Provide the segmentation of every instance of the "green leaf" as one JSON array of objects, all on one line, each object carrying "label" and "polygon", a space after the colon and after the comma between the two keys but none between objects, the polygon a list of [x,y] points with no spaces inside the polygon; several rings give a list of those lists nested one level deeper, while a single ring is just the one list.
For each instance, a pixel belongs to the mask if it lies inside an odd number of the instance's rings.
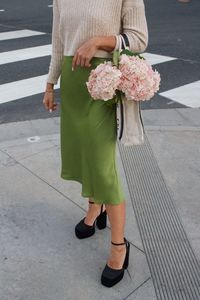
[{"label": "green leaf", "polygon": [[106,103],[106,105],[111,106],[116,102],[114,99],[113,97],[113,99],[105,101]]},{"label": "green leaf", "polygon": [[134,52],[131,51],[127,49],[125,49],[121,51],[121,55],[124,54],[128,55],[129,56],[134,56],[135,55]]},{"label": "green leaf", "polygon": [[117,50],[113,52],[113,64],[118,67],[119,63],[119,58],[120,54],[119,50]]},{"label": "green leaf", "polygon": [[127,49],[125,49],[121,51],[121,55],[124,54],[125,54],[129,56],[138,56],[142,59],[145,59],[140,53],[134,52]]},{"label": "green leaf", "polygon": [[139,54],[138,55],[140,58],[145,60],[145,58]]},{"label": "green leaf", "polygon": [[119,101],[120,101],[121,97],[120,91],[118,90],[116,90],[116,95],[113,95],[115,96],[111,99],[106,101],[106,104],[109,106],[111,106]]}]

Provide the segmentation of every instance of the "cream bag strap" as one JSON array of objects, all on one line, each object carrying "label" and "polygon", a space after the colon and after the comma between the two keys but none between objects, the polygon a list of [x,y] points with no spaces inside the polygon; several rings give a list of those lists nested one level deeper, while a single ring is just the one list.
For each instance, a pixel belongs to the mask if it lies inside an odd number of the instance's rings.
[{"label": "cream bag strap", "polygon": [[[117,103],[116,108],[117,129],[117,133],[118,139],[125,145],[123,146],[128,146],[139,145],[144,143],[144,132],[145,134],[141,113],[140,102],[138,101],[133,101],[127,100],[125,96],[123,94],[122,97],[122,101]],[[125,49],[129,49],[129,48],[126,43],[124,38],[123,35],[120,35],[121,39],[120,38],[120,43],[119,50]]]}]

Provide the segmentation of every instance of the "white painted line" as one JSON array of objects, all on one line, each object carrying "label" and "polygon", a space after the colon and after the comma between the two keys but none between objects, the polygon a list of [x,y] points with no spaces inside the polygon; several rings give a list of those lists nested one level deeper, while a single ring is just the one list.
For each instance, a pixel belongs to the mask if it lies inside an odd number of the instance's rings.
[{"label": "white painted line", "polygon": [[35,31],[29,30],[23,29],[25,30],[18,30],[14,31],[2,32],[0,34],[0,41],[2,40],[6,40],[20,38],[29,37],[31,36],[42,35],[46,33]]},{"label": "white painted line", "polygon": [[144,56],[145,59],[152,65],[158,64],[174,60],[178,59],[177,58],[166,56],[154,54],[145,52],[145,53],[140,54],[143,56]]},{"label": "white painted line", "polygon": [[[34,77],[27,79],[21,80],[13,82],[0,85],[0,104],[20,99],[26,97],[45,92],[47,75],[43,75],[41,76]],[[57,90],[60,86],[60,79],[57,84],[53,87]]]},{"label": "white painted line", "polygon": [[4,9],[0,9],[0,12],[4,12],[5,10]]},{"label": "white painted line", "polygon": [[49,8],[53,7],[53,5],[48,5]]},{"label": "white painted line", "polygon": [[197,81],[171,90],[165,91],[167,92],[160,93],[160,95],[187,106],[189,107],[196,108],[200,108],[200,81]]},{"label": "white painted line", "polygon": [[47,45],[46,45],[28,48],[11,51],[5,52],[0,53],[0,65],[11,63],[19,61],[31,59],[39,57],[43,57],[46,56],[51,55],[51,44]]}]

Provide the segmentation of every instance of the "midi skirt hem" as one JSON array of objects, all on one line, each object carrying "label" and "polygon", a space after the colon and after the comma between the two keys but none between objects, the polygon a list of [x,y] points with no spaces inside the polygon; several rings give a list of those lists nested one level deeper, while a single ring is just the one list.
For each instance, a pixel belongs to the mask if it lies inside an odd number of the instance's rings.
[{"label": "midi skirt hem", "polygon": [[[125,197],[124,197],[118,201],[117,201],[114,203],[106,202],[105,198],[104,200],[100,199],[102,200],[96,198],[96,196],[94,199],[94,196],[90,194],[86,194],[82,192],[81,191],[81,196],[84,197],[88,197],[93,198],[93,201],[97,204],[106,204],[117,205],[125,201]],[[78,183],[82,184],[82,182],[80,178],[70,176],[62,174],[61,173],[60,177],[65,180],[70,180],[80,182]]]}]

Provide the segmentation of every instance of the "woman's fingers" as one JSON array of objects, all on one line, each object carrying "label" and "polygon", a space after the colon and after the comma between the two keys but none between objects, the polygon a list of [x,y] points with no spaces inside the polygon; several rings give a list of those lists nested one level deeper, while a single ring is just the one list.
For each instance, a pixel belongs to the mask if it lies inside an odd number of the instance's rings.
[{"label": "woman's fingers", "polygon": [[81,53],[78,49],[74,56],[72,60],[72,70],[76,70],[74,69],[78,66],[85,67],[90,67],[91,65],[90,66],[90,61],[92,57],[91,55],[88,55],[88,52]]},{"label": "woman's fingers", "polygon": [[81,58],[79,54],[78,55],[78,51],[74,56],[74,57],[72,61],[72,70],[75,70],[76,66],[80,65],[81,63]]},{"label": "woman's fingers", "polygon": [[52,93],[48,94],[50,93],[45,93],[43,100],[44,107],[48,110],[51,111],[55,110],[57,106],[57,103],[54,102],[54,94]]},{"label": "woman's fingers", "polygon": [[85,61],[85,67],[90,67],[91,66],[90,61],[92,59],[87,57]]},{"label": "woman's fingers", "polygon": [[72,65],[72,69],[75,70],[76,66],[86,67],[90,67],[91,66],[90,62],[91,58],[86,57],[78,55],[76,55],[73,60]]},{"label": "woman's fingers", "polygon": [[54,111],[54,109],[55,111],[58,105],[58,103],[54,103],[53,106],[52,110]]},{"label": "woman's fingers", "polygon": [[80,59],[80,63],[81,67],[85,67],[85,65],[86,57],[81,57]]},{"label": "woman's fingers", "polygon": [[77,57],[76,64],[77,66],[82,64],[81,63],[82,58],[79,54]]},{"label": "woman's fingers", "polygon": [[44,106],[48,111],[49,107],[49,103],[48,98],[47,100],[44,96],[43,102]]},{"label": "woman's fingers", "polygon": [[76,68],[78,54],[76,52],[72,60],[72,70],[75,70],[75,66]]},{"label": "woman's fingers", "polygon": [[74,70],[76,66],[80,65],[82,67],[91,67],[90,61],[95,54],[98,49],[96,39],[92,38],[86,42],[79,48],[77,50],[74,55],[72,62],[72,70]]}]

